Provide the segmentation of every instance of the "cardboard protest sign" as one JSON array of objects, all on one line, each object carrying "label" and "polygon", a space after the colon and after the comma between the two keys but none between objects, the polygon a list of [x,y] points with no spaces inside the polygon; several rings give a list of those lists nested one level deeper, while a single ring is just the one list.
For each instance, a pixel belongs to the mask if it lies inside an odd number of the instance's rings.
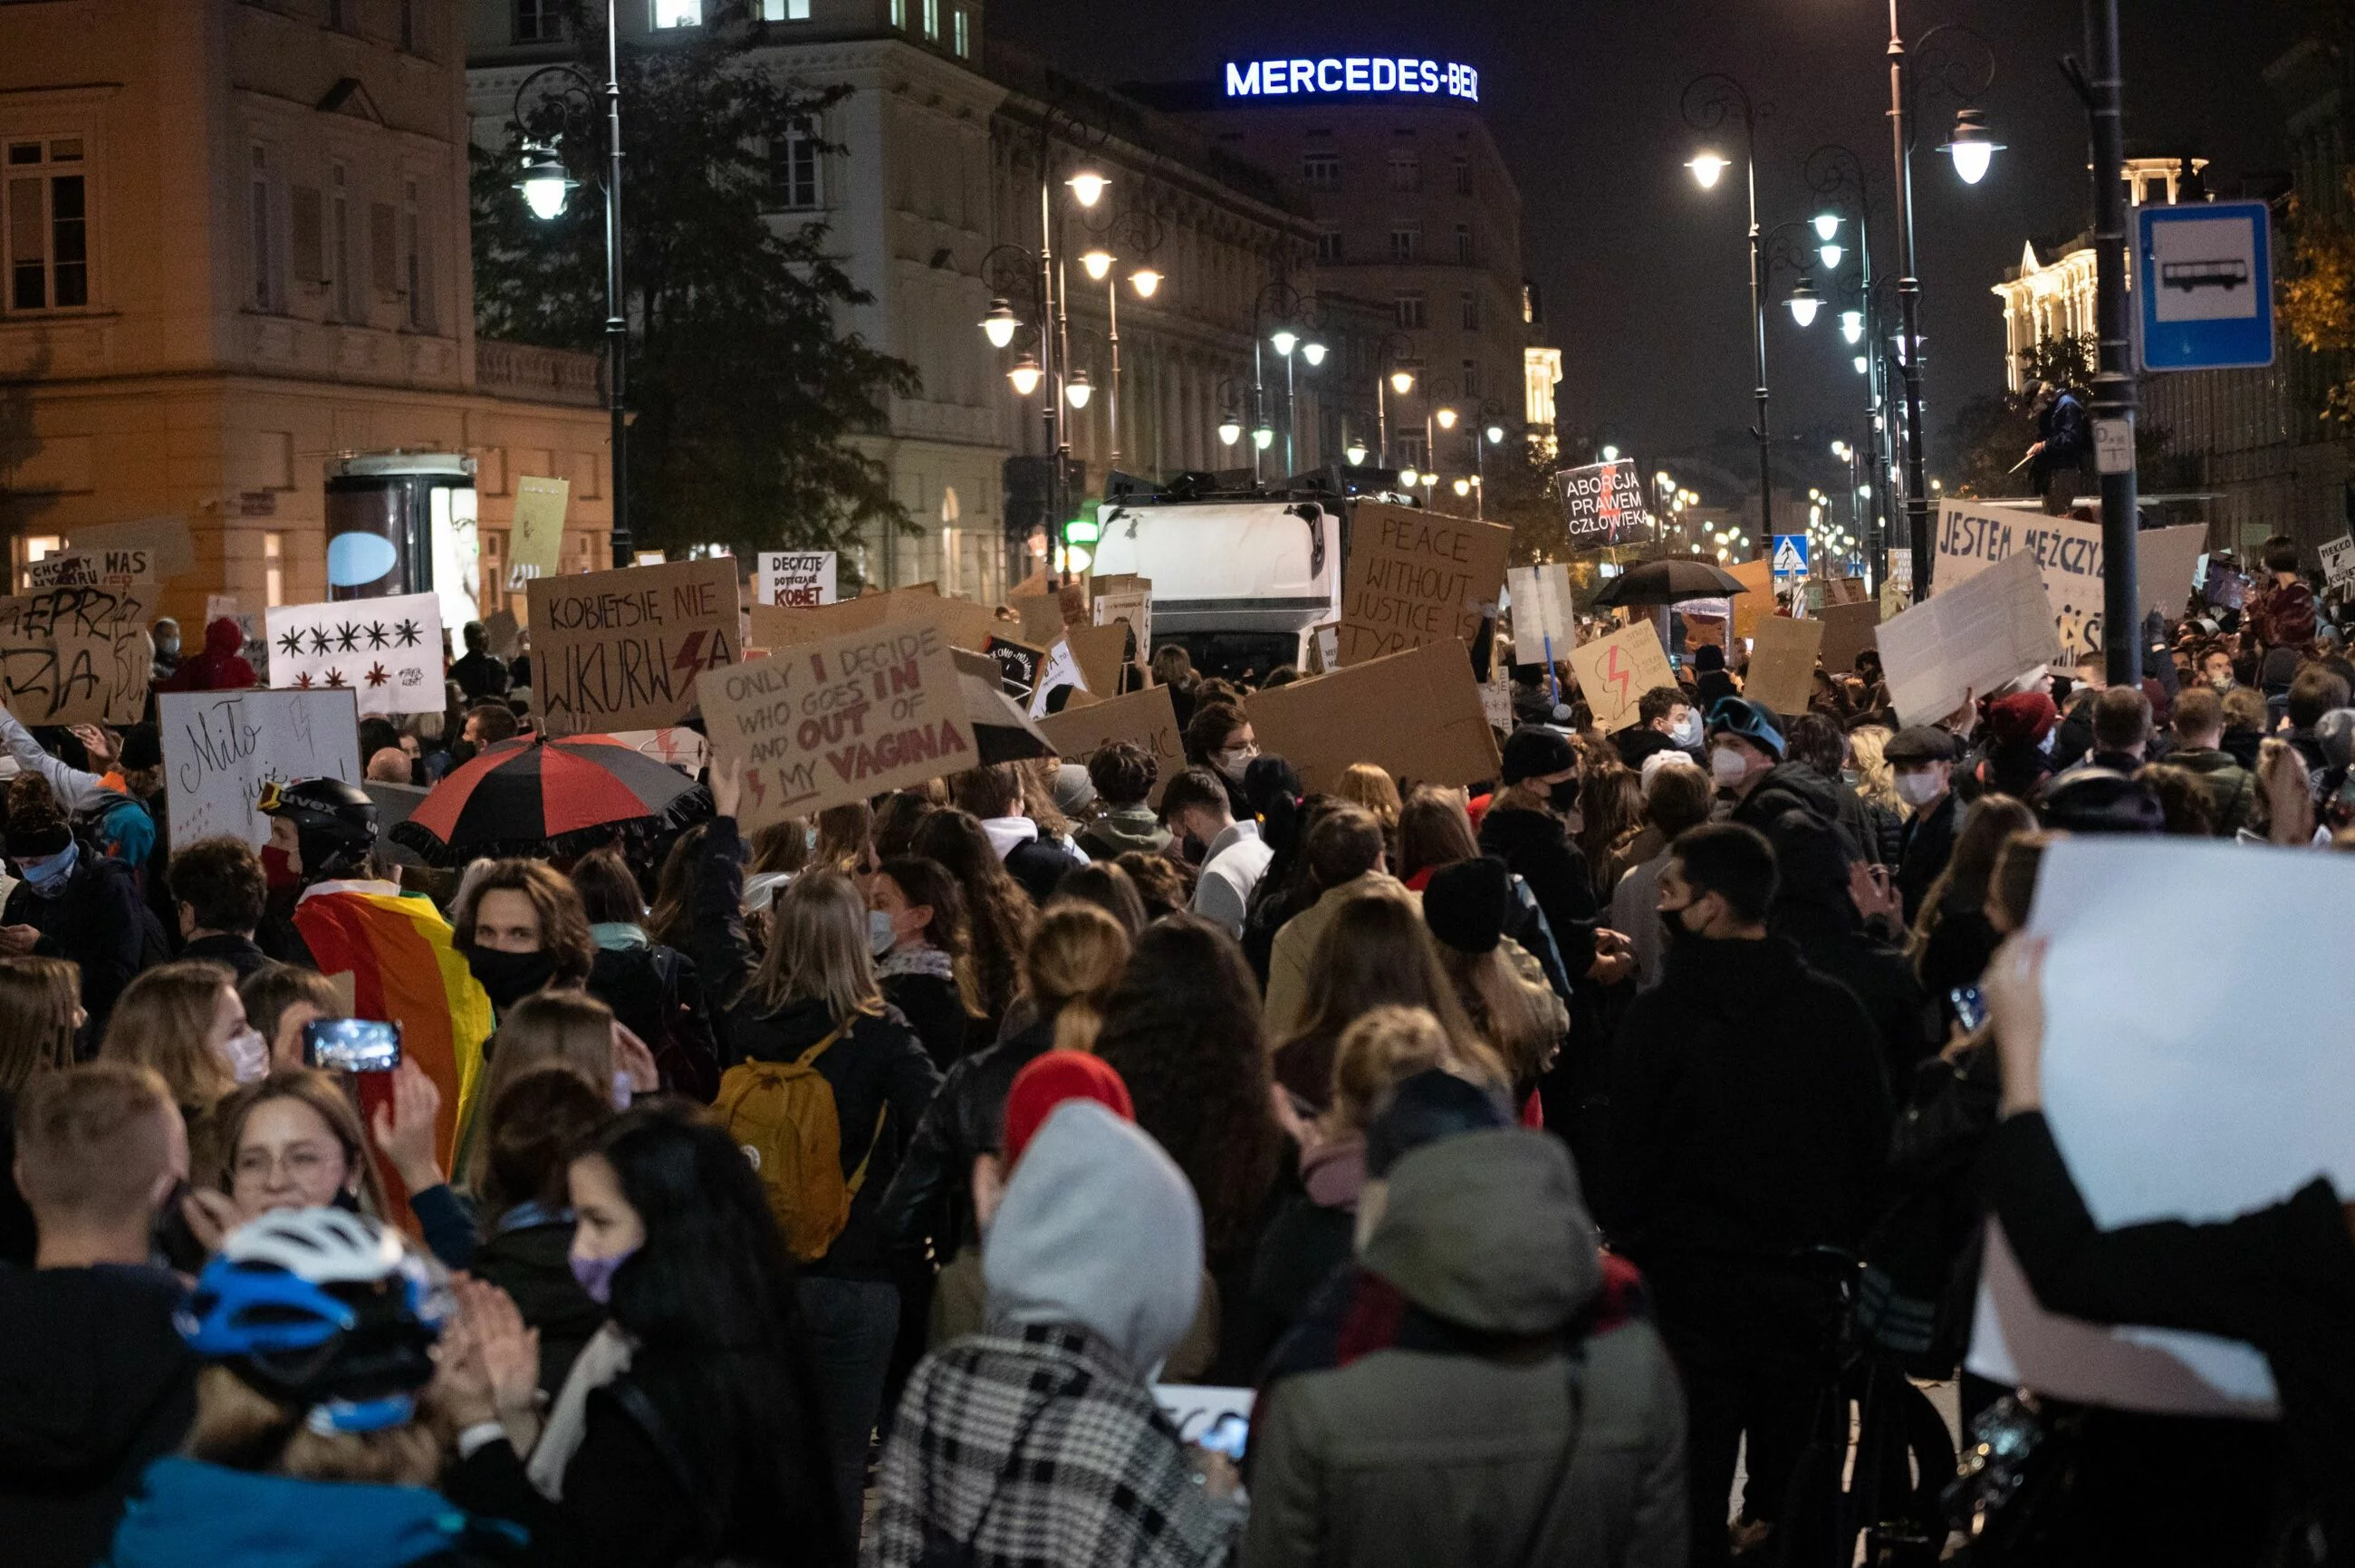
[{"label": "cardboard protest sign", "polygon": [[704,736],[695,731],[680,727],[667,727],[655,730],[613,732],[613,738],[659,762],[683,769],[691,774],[700,773],[709,751]]},{"label": "cardboard protest sign", "polygon": [[175,851],[205,837],[227,834],[259,848],[269,839],[270,821],[256,807],[265,784],[325,777],[358,784],[364,773],[358,752],[357,695],[350,688],[304,689],[159,694],[158,718],[165,781],[170,793],[169,835]]},{"label": "cardboard protest sign", "polygon": [[2036,561],[2065,657],[2101,650],[2104,637],[2104,556],[2100,525],[2020,509],[1974,506],[1950,501],[1942,504],[1938,517],[1934,586],[1937,593],[1947,592],[2017,552],[2029,553]]},{"label": "cardboard protest sign", "polygon": [[443,642],[438,595],[423,593],[275,607],[265,612],[270,651],[270,684],[273,688],[353,690],[362,714],[442,712],[445,707]]},{"label": "cardboard protest sign", "polygon": [[1731,596],[1732,635],[1739,640],[1753,636],[1756,622],[1763,616],[1773,615],[1775,604],[1771,560],[1763,559],[1727,566],[1724,570],[1742,584],[1744,592]]},{"label": "cardboard protest sign", "polygon": [[95,587],[100,581],[98,552],[86,550],[70,550],[52,553],[28,564],[24,576],[27,592],[63,587]]},{"label": "cardboard protest sign", "polygon": [[1263,752],[1285,758],[1299,772],[1309,792],[1331,791],[1348,766],[1360,762],[1382,766],[1400,781],[1455,786],[1493,780],[1498,771],[1498,755],[1464,645],[1450,639],[1246,696],[1245,708]]},{"label": "cardboard protest sign", "polygon": [[1158,772],[1147,803],[1156,806],[1168,781],[1186,767],[1182,735],[1168,687],[1156,687],[1081,706],[1075,705],[1037,720],[1037,726],[1065,762],[1085,764],[1100,749],[1117,741],[1135,743],[1153,758]]},{"label": "cardboard protest sign", "polygon": [[1880,625],[1876,639],[1894,706],[1903,724],[1935,723],[1975,696],[1986,694],[2039,667],[2059,661],[2063,654],[2034,554],[2023,549],[1958,583],[1941,583],[1932,596]]},{"label": "cardboard protest sign", "polygon": [[1060,688],[1070,687],[1082,692],[1088,689],[1086,677],[1077,661],[1067,636],[1059,635],[1049,646],[1030,699],[1025,706],[1025,712],[1033,720],[1045,716],[1054,691]]},{"label": "cardboard protest sign", "polygon": [[1523,662],[1540,662],[1545,656],[1549,641],[1553,658],[1563,658],[1575,645],[1576,632],[1569,569],[1564,562],[1509,569],[1507,574],[1510,601],[1516,656]]},{"label": "cardboard protest sign", "polygon": [[953,651],[938,626],[887,624],[777,652],[768,658],[704,671],[688,697],[699,699],[717,763],[741,766],[743,793],[739,816],[748,834],[776,822],[976,766],[979,759]]},{"label": "cardboard protest sign", "polygon": [[699,672],[738,661],[739,584],[733,558],[714,558],[535,580],[528,590],[534,639],[532,709],[548,734],[563,735],[664,727],[678,723],[694,712]]},{"label": "cardboard protest sign", "polygon": [[500,610],[486,617],[484,622],[487,646],[492,655],[503,660],[513,660],[520,650],[521,626],[512,610]]},{"label": "cardboard protest sign", "polygon": [[518,477],[509,528],[507,588],[523,588],[535,578],[556,575],[559,566],[563,528],[569,503],[570,480],[564,478]]},{"label": "cardboard protest sign", "polygon": [[1041,667],[1045,661],[1047,652],[1007,637],[994,635],[986,640],[984,651],[990,656],[996,666],[1003,688],[1026,707],[1035,689]]},{"label": "cardboard protest sign", "polygon": [[2318,547],[2319,562],[2325,575],[2327,586],[2338,587],[2355,581],[2355,535],[2344,534]]},{"label": "cardboard protest sign", "polygon": [[1066,625],[1060,596],[1051,593],[1014,596],[1007,601],[1019,617],[1023,640],[1043,646],[1050,645]]},{"label": "cardboard protest sign", "polygon": [[239,602],[234,596],[219,594],[208,594],[204,615],[204,625],[208,628],[215,621],[225,618],[236,621],[241,620]]},{"label": "cardboard protest sign", "polygon": [[1571,652],[1570,665],[1599,729],[1609,734],[1637,721],[1640,700],[1646,690],[1677,684],[1653,622],[1643,619]]},{"label": "cardboard protest sign", "polygon": [[1817,658],[1825,639],[1825,623],[1820,619],[1797,620],[1772,615],[1762,619],[1755,627],[1752,655],[1742,693],[1779,715],[1806,713],[1814,691],[1813,680]]},{"label": "cardboard protest sign", "polygon": [[[2355,973],[2312,911],[2342,908],[2355,893],[2355,862],[2345,857],[2202,839],[2070,835],[2046,849],[2028,930],[2049,943],[2043,964],[2042,1110],[2094,1226],[2105,1231],[2165,1220],[2211,1224],[2281,1203],[2319,1175],[2341,1194],[2355,1189],[2355,1061],[2332,1021],[2355,1010]],[[2272,1413],[2276,1392],[2265,1360],[2246,1344],[2141,1327],[2098,1328],[2050,1317],[2023,1286],[2006,1296],[1985,1275],[1968,1366],[2067,1398],[2135,1410],[2258,1416]],[[2190,907],[2232,908],[2236,916],[2196,964],[2154,963]],[[2214,984],[2219,974],[2264,974],[2262,994]]]},{"label": "cardboard protest sign", "polygon": [[1877,603],[1828,606],[1820,620],[1824,629],[1820,654],[1823,668],[1837,675],[1855,670],[1859,654],[1875,645],[1877,629],[1883,617]]},{"label": "cardboard protest sign", "polygon": [[1822,590],[1822,607],[1866,603],[1868,596],[1862,577],[1842,576],[1817,580]]},{"label": "cardboard protest sign", "polygon": [[1103,579],[1097,583],[1092,609],[1094,624],[1100,626],[1124,621],[1135,635],[1137,660],[1149,661],[1152,651],[1151,631],[1150,581],[1128,575],[1120,589],[1108,589]]},{"label": "cardboard protest sign", "polygon": [[810,609],[837,603],[837,551],[816,552],[761,552],[755,597],[757,603]]},{"label": "cardboard protest sign", "polygon": [[[152,644],[144,628],[153,613],[153,584],[64,587],[0,600],[0,650],[6,650],[0,680],[16,693],[10,705],[26,723],[136,722],[144,718],[152,667]],[[45,720],[30,717],[36,711],[49,714]],[[103,653],[92,652],[92,645],[103,645]]]},{"label": "cardboard protest sign", "polygon": [[177,516],[159,516],[130,521],[77,527],[66,530],[66,543],[77,549],[140,550],[146,552],[153,581],[161,581],[193,571],[196,563],[192,540],[186,519]]},{"label": "cardboard protest sign", "polygon": [[1477,638],[1486,605],[1493,605],[1499,596],[1513,536],[1511,528],[1380,502],[1360,501],[1355,514],[1344,574],[1339,647],[1343,667],[1401,650],[1453,639],[1470,645]]},{"label": "cardboard protest sign", "polygon": [[1107,624],[1070,627],[1064,635],[1072,657],[1082,674],[1086,690],[1106,698],[1119,691],[1124,657],[1131,633],[1125,622],[1114,621]]},{"label": "cardboard protest sign", "polygon": [[2197,564],[2205,549],[2207,528],[2204,523],[2141,531],[2136,537],[2137,585],[2144,616],[2156,610],[2169,620],[2179,620],[2184,615]]},{"label": "cardboard protest sign", "polygon": [[1623,459],[1565,470],[1556,474],[1556,485],[1563,507],[1566,531],[1573,549],[1605,546],[1641,530],[1646,522],[1644,485],[1634,460]]},{"label": "cardboard protest sign", "polygon": [[865,595],[826,605],[806,608],[754,603],[750,608],[753,645],[773,650],[870,630],[885,624],[928,624],[939,627],[953,645],[978,652],[997,624],[987,608],[969,601],[943,597],[930,584]]}]

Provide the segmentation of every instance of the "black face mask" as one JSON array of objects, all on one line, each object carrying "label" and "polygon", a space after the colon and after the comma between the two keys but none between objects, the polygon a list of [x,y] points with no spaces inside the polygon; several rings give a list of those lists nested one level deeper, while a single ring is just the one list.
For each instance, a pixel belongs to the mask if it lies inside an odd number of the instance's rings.
[{"label": "black face mask", "polygon": [[461,740],[449,746],[449,752],[453,767],[462,765],[473,759],[477,754],[477,748],[474,743]]},{"label": "black face mask", "polygon": [[1581,786],[1579,777],[1574,777],[1553,784],[1549,789],[1548,801],[1551,809],[1558,813],[1566,814],[1575,809],[1579,802]]},{"label": "black face mask", "polygon": [[546,951],[518,954],[470,945],[466,953],[469,970],[483,987],[496,1008],[503,1013],[525,997],[544,988],[552,977],[556,963],[555,955]]}]

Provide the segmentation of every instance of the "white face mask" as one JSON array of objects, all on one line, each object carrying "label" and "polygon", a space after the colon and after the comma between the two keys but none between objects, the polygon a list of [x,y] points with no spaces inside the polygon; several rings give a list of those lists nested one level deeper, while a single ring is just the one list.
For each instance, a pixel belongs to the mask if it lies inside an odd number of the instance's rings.
[{"label": "white face mask", "polygon": [[240,1084],[255,1083],[267,1075],[270,1064],[268,1043],[258,1030],[249,1027],[229,1037],[224,1043],[224,1050],[229,1061],[235,1081]]},{"label": "white face mask", "polygon": [[1934,771],[1901,772],[1894,775],[1893,786],[1899,797],[1908,805],[1918,808],[1928,804],[1944,793],[1944,785]]},{"label": "white face mask", "polygon": [[1213,763],[1220,773],[1237,785],[1241,785],[1250,763],[1260,755],[1257,746],[1253,745],[1218,752],[1213,754]]},{"label": "white face mask", "polygon": [[1721,747],[1712,751],[1710,758],[1712,778],[1720,786],[1730,786],[1739,783],[1750,771],[1749,763],[1741,753],[1729,747]]},{"label": "white face mask", "polygon": [[899,939],[892,915],[885,911],[877,910],[868,912],[870,950],[875,956],[880,957],[889,953]]},{"label": "white face mask", "polygon": [[1695,711],[1688,710],[1684,717],[1674,725],[1668,732],[1669,738],[1678,748],[1689,750],[1701,740],[1702,723],[1700,716]]}]

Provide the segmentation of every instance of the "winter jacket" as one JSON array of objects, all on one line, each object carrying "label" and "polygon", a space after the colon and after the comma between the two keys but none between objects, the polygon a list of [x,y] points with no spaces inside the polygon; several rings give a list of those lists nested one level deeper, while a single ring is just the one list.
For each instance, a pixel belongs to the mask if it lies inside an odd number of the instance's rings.
[{"label": "winter jacket", "polygon": [[[1786,810],[1800,810],[1840,830],[1851,855],[1861,858],[1869,849],[1862,823],[1862,802],[1836,779],[1828,779],[1805,762],[1785,762],[1769,769],[1732,808],[1727,819],[1765,834]],[[1844,813],[1843,795],[1855,805]]]},{"label": "winter jacket", "polygon": [[[809,1274],[877,1279],[890,1277],[879,1223],[882,1200],[941,1079],[906,1021],[887,1004],[881,1015],[858,1015],[815,1063],[834,1094],[846,1180],[865,1162],[867,1168],[846,1227],[825,1256],[804,1266]],[[690,901],[690,950],[714,997],[732,997],[717,1019],[722,1067],[751,1061],[788,1063],[837,1031],[837,1023],[826,1003],[816,998],[790,1002],[773,1012],[747,993],[757,963],[741,921],[742,866],[735,818],[714,818],[698,865]]]},{"label": "winter jacket", "polygon": [[656,944],[619,947],[598,946],[584,989],[612,1008],[617,1020],[640,1037],[666,1071],[665,1088],[707,1100],[718,1072],[718,1050],[707,1001],[697,965],[678,950]]},{"label": "winter jacket", "polygon": [[1956,1019],[1951,995],[1955,989],[1976,987],[2001,938],[1979,909],[1949,909],[1943,907],[1917,960],[1917,969],[1924,993],[1945,1020]]},{"label": "winter jacket", "polygon": [[1848,988],[1806,966],[1796,946],[1781,938],[1714,940],[1684,935],[1670,945],[1662,984],[1631,1002],[1616,1040],[1604,1215],[1615,1247],[1650,1273],[1658,1260],[1725,1260],[1782,1267],[1805,1246],[1857,1244],[1871,1216],[1888,1143],[1891,1112],[1878,1036],[1862,1006]]},{"label": "winter jacket", "polygon": [[157,692],[197,692],[247,689],[255,687],[259,680],[250,663],[241,656],[243,633],[236,621],[227,617],[217,618],[207,626],[204,653],[180,662],[171,677],[154,686]]},{"label": "winter jacket", "polygon": [[2001,1080],[1992,1042],[1983,1039],[1946,1054],[1929,1057],[1917,1063],[1893,1131],[1885,1186],[1890,1200],[1863,1246],[1867,1267],[1859,1290],[1859,1321],[1881,1346],[1902,1355],[1908,1373],[1940,1380],[1952,1377],[1969,1339],[1980,1261],[1979,1204],[1973,1171],[1998,1121]]},{"label": "winter jacket", "polygon": [[185,1293],[177,1278],[160,1269],[105,1265],[37,1271],[0,1265],[0,1545],[10,1568],[85,1568],[101,1555],[145,1466],[177,1446],[193,1416],[197,1362],[171,1322]]},{"label": "winter jacket", "polygon": [[1926,812],[1918,812],[1907,820],[1902,834],[1900,856],[1893,882],[1902,898],[1905,921],[1909,927],[1918,918],[1923,901],[1951,857],[1963,809],[1955,793],[1952,789]]},{"label": "winter jacket", "polygon": [[884,1197],[879,1222],[888,1246],[903,1255],[921,1257],[929,1238],[933,1257],[944,1264],[980,1238],[973,1215],[969,1180],[973,1161],[980,1155],[1002,1150],[1006,1099],[1020,1069],[1053,1045],[1054,1019],[1039,1020],[994,1046],[964,1057],[950,1068],[920,1122]]},{"label": "winter jacket", "polygon": [[2286,1488],[2294,1511],[2319,1526],[2331,1563],[2343,1559],[2355,1541],[2355,1253],[2346,1210],[2327,1179],[2318,1178],[2285,1200],[2222,1222],[2155,1221],[2104,1232],[2096,1227],[2041,1114],[2008,1117],[1996,1131],[1979,1169],[1985,1196],[2041,1305],[2049,1310],[2088,1320],[2188,1330],[2248,1342],[2265,1355],[2279,1394],[2288,1461]]},{"label": "winter jacket", "polygon": [[1173,837],[1149,806],[1139,804],[1111,810],[1076,833],[1076,842],[1092,859],[1111,859],[1124,852],[1163,853]]},{"label": "winter jacket", "polygon": [[246,1471],[172,1456],[150,1466],[105,1558],[106,1568],[442,1568],[485,1560],[470,1548],[501,1541],[434,1490],[420,1487],[308,1480]]},{"label": "winter jacket", "polygon": [[967,1014],[950,955],[939,948],[926,944],[893,949],[878,965],[879,978],[885,999],[904,1016],[936,1067],[944,1072],[965,1054],[982,1021]]},{"label": "winter jacket", "polygon": [[2217,748],[2186,748],[2171,753],[2168,761],[2197,774],[2210,796],[2216,816],[2218,835],[2228,838],[2247,824],[2254,795],[2254,776],[2229,752]]},{"label": "winter jacket", "polygon": [[1770,933],[1793,943],[1810,969],[1844,986],[1864,1008],[1874,1026],[1886,1078],[1893,1093],[1910,1082],[1915,1064],[1934,1049],[1928,997],[1903,952],[1870,934],[1844,887],[1836,904],[1828,898],[1779,898],[1770,914]]},{"label": "winter jacket", "polygon": [[217,933],[187,943],[176,956],[180,960],[203,960],[227,965],[240,982],[272,961],[250,937],[230,933]]},{"label": "winter jacket", "polygon": [[526,1325],[539,1332],[540,1388],[553,1399],[582,1349],[604,1320],[605,1311],[581,1286],[569,1264],[574,1228],[570,1213],[552,1213],[527,1204],[504,1213],[476,1247],[471,1271],[476,1277],[501,1287],[514,1299]]},{"label": "winter jacket", "polygon": [[1352,1259],[1356,1210],[1367,1178],[1364,1137],[1353,1136],[1322,1142],[1301,1154],[1299,1163],[1305,1190],[1290,1196],[1259,1239],[1249,1287],[1254,1309],[1281,1334],[1305,1317],[1318,1290]]},{"label": "winter jacket", "polygon": [[1480,821],[1479,844],[1482,853],[1503,859],[1511,871],[1526,881],[1552,933],[1564,972],[1573,985],[1592,969],[1595,955],[1594,933],[1602,923],[1586,859],[1561,820],[1550,813],[1528,808],[1491,808]]},{"label": "winter jacket", "polygon": [[29,882],[19,882],[9,893],[0,924],[27,924],[41,932],[35,955],[68,958],[80,965],[82,1004],[89,1015],[85,1039],[101,1040],[112,1008],[126,986],[142,966],[147,945],[147,915],[133,870],[123,863],[101,858],[88,842],[81,842],[65,890],[55,898],[43,897]]},{"label": "winter jacket", "polygon": [[1252,1511],[1241,1560],[1244,1568],[1346,1564],[1350,1568],[1491,1568],[1682,1563],[1686,1546],[1683,1406],[1676,1374],[1656,1332],[1641,1320],[1586,1332],[1604,1293],[1604,1269],[1566,1151],[1546,1135],[1510,1130],[1465,1134],[1415,1150],[1392,1168],[1386,1208],[1362,1257],[1362,1271],[1397,1292],[1400,1321],[1390,1347],[1353,1356],[1364,1322],[1344,1328],[1338,1366],[1286,1376],[1258,1405],[1252,1441]]},{"label": "winter jacket", "polygon": [[1325,891],[1314,904],[1287,921],[1276,934],[1271,949],[1264,1012],[1268,1039],[1280,1041],[1290,1039],[1305,1020],[1310,975],[1316,946],[1344,904],[1357,897],[1368,894],[1393,895],[1421,902],[1392,877],[1371,870],[1346,883]]},{"label": "winter jacket", "polygon": [[2250,595],[2243,616],[2243,627],[2263,647],[2286,646],[2303,649],[2312,643],[2318,631],[2318,608],[2311,587],[2300,579],[2284,584],[2269,581]]}]

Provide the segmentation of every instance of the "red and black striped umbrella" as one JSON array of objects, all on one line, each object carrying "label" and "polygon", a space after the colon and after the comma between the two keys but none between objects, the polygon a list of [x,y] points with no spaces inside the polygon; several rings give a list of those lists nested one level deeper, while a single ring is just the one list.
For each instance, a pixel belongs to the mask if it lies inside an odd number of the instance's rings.
[{"label": "red and black striped umbrella", "polygon": [[610,840],[617,829],[652,829],[692,817],[709,807],[709,793],[676,769],[609,735],[585,735],[554,741],[533,737],[496,744],[445,776],[389,836],[439,866],[459,866],[483,857],[574,855]]}]

